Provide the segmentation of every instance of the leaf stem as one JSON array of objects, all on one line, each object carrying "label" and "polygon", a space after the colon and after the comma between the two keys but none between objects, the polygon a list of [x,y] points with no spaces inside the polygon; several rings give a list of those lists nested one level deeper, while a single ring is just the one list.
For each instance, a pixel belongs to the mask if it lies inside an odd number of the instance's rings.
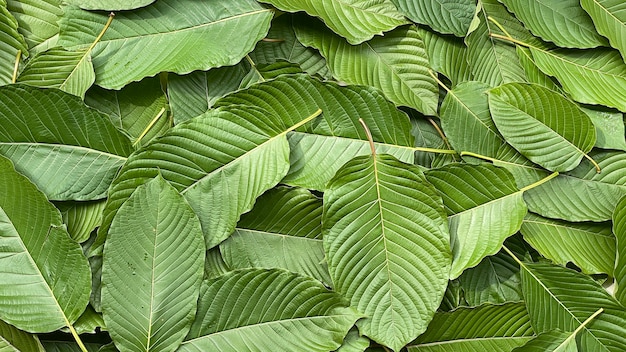
[{"label": "leaf stem", "polygon": [[450,89],[434,74],[432,70],[429,69],[428,72],[430,75],[439,85],[440,86],[449,93],[450,91]]},{"label": "leaf stem", "polygon": [[165,112],[166,111],[165,107],[162,107],[158,114],[155,116],[142,132],[138,138],[137,138],[133,144],[133,146],[136,146],[142,139],[152,128],[154,125],[158,120]]},{"label": "leaf stem", "polygon": [[490,16],[488,16],[487,19],[496,25],[508,38],[512,38],[512,37],[508,32],[497,20]]},{"label": "leaf stem", "polygon": [[474,157],[479,159],[488,160],[486,161],[497,162],[501,160],[482,155],[467,151],[462,151],[460,154],[461,157],[465,156],[469,156]]},{"label": "leaf stem", "polygon": [[82,352],[88,352],[88,351],[79,336],[72,324],[69,324],[68,327],[71,333]]},{"label": "leaf stem", "polygon": [[89,48],[88,48],[86,53],[88,53],[92,51],[92,50],[101,39],[111,24],[113,19],[115,15],[113,12],[110,12],[109,17],[104,27],[100,33],[96,38]]},{"label": "leaf stem", "polygon": [[292,126],[287,130],[284,132],[282,133],[285,133],[293,131],[317,117],[322,113],[322,109],[318,109],[318,110],[314,112],[314,113],[303,120]]},{"label": "leaf stem", "polygon": [[504,245],[503,244],[502,249],[503,249],[513,258],[515,262],[519,265],[523,267],[524,266],[521,260],[510,250]]},{"label": "leaf stem", "polygon": [[499,39],[506,41],[508,41],[518,45],[526,47],[530,47],[530,45],[521,41],[514,39],[514,38],[501,35],[493,33],[490,33],[489,35],[494,38]]},{"label": "leaf stem", "polygon": [[285,40],[286,39],[276,38],[268,38],[266,37],[261,40],[261,41],[265,42],[276,43],[284,42]]},{"label": "leaf stem", "polygon": [[16,83],[19,66],[20,60],[21,60],[22,52],[23,51],[19,50],[18,49],[14,66],[14,68],[11,83]]},{"label": "leaf stem", "polygon": [[581,330],[590,322],[605,310],[603,308],[599,308],[599,309],[586,319],[572,334],[574,336]]},{"label": "leaf stem", "polygon": [[366,133],[369,144],[371,149],[372,155],[375,159],[376,155],[376,149],[374,143],[373,138],[369,129],[365,122],[362,118],[359,118],[359,121],[363,127]]},{"label": "leaf stem", "polygon": [[458,153],[455,150],[451,149],[438,149],[423,147],[412,147],[410,148],[416,151],[433,153],[442,154],[448,154],[453,155]]},{"label": "leaf stem", "polygon": [[542,179],[536,182],[524,187],[521,189],[519,190],[522,192],[526,191],[541,185],[545,183],[558,176],[559,174],[559,172],[553,172],[553,173]]},{"label": "leaf stem", "polygon": [[589,155],[585,153],[585,154],[582,155],[589,160],[594,166],[596,170],[597,173],[601,173],[601,169],[600,167],[595,160],[592,159]]}]

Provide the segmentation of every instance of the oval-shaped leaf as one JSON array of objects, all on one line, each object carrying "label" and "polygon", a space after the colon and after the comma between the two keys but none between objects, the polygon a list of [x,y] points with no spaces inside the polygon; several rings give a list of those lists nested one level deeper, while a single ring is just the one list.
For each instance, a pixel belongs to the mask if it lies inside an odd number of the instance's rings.
[{"label": "oval-shaped leaf", "polygon": [[341,296],[328,290],[316,280],[304,277],[282,270],[245,269],[235,271],[204,282],[201,291],[197,315],[189,335],[178,351],[221,351],[225,352],[254,351],[331,351],[339,347],[343,339],[360,315],[350,308]]},{"label": "oval-shaped leaf", "polygon": [[[267,34],[272,16],[271,10],[264,8],[253,0],[242,0],[235,3],[229,0],[216,0],[209,3],[190,0],[159,0],[152,5],[132,12],[118,14],[105,34],[92,51],[93,63],[96,74],[96,83],[104,88],[119,89],[128,83],[165,71],[182,74],[197,70],[206,70],[210,68],[236,64],[244,56],[253,49],[255,43]],[[71,50],[87,46],[92,43],[103,27],[107,19],[106,14],[102,13],[85,11],[73,6],[68,6],[60,23],[61,29],[60,44]],[[249,28],[243,33],[239,28]]]},{"label": "oval-shaped leaf", "polygon": [[137,188],[121,207],[113,219],[104,250],[102,276],[102,307],[104,320],[114,342],[120,350],[133,351],[174,351],[180,344],[188,332],[195,314],[200,285],[202,278],[205,247],[199,220],[182,196],[169,184],[161,176]]},{"label": "oval-shaped leaf", "polygon": [[70,238],[65,229],[59,212],[29,180],[15,170],[10,160],[0,156],[0,234],[0,295],[5,298],[0,301],[0,318],[20,329],[31,332],[51,332],[65,326],[71,326],[87,306],[90,292],[90,269],[79,245]]},{"label": "oval-shaped leaf", "polygon": [[425,0],[421,1],[399,0],[392,0],[399,10],[414,22],[427,25],[437,32],[445,34],[453,34],[459,37],[464,37],[467,33],[474,14],[476,10],[476,2],[472,0]]},{"label": "oval-shaped leaf", "polygon": [[626,55],[626,16],[624,13],[626,6],[623,1],[615,0],[580,0],[580,4],[585,11],[589,14],[598,33],[608,38],[611,46],[619,50],[623,57]]},{"label": "oval-shaped leaf", "polygon": [[596,141],[595,129],[589,117],[575,104],[563,96],[555,92],[536,84],[509,83],[493,89],[489,91],[489,106],[493,120],[501,133],[511,145],[530,160],[552,171],[567,171],[576,167],[584,156],[592,149]]},{"label": "oval-shaped leaf", "polygon": [[366,314],[368,318],[357,323],[361,332],[377,342],[398,350],[425,330],[443,296],[448,279],[450,264],[449,236],[444,212],[440,198],[417,167],[401,163],[390,155],[359,156],[344,165],[330,182],[324,197],[323,238],[329,268],[336,291],[349,298],[353,307]]},{"label": "oval-shaped leaf", "polygon": [[624,305],[626,302],[626,228],[626,195],[617,203],[613,217],[613,230],[616,240],[616,253],[615,270],[614,274],[616,285],[615,298]]}]

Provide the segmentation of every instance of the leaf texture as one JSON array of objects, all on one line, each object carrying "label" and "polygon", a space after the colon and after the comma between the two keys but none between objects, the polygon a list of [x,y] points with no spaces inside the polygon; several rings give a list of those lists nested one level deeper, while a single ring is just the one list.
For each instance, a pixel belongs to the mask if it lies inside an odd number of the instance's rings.
[{"label": "leaf texture", "polygon": [[423,39],[425,48],[429,59],[430,66],[438,72],[444,75],[452,82],[453,88],[460,83],[471,80],[472,76],[471,69],[468,59],[468,51],[466,46],[462,39],[436,33],[422,28],[418,28],[419,34]]},{"label": "leaf texture", "polygon": [[106,0],[104,1],[100,0],[66,0],[66,3],[78,6],[83,9],[90,10],[98,10],[113,11],[130,10],[135,9],[146,6],[156,1],[157,0]]},{"label": "leaf texture", "polygon": [[6,0],[8,10],[14,16],[18,23],[18,30],[23,36],[30,52],[32,54],[48,49],[55,46],[58,38],[59,30],[58,21],[63,13],[60,7],[61,0]]},{"label": "leaf texture", "polygon": [[30,178],[51,200],[93,200],[105,198],[107,190],[119,168],[133,149],[127,137],[110,123],[107,117],[85,106],[79,98],[55,89],[41,89],[24,85],[12,85],[0,88],[0,95],[7,98],[0,103],[0,154],[10,158],[16,166],[17,170]]},{"label": "leaf texture", "polygon": [[598,33],[608,38],[611,46],[619,50],[622,56],[626,56],[626,16],[624,13],[626,6],[622,1],[616,0],[580,0],[580,4],[584,10],[588,13],[592,20]]},{"label": "leaf texture", "polygon": [[39,340],[36,335],[30,334],[16,328],[15,327],[0,320],[0,351],[7,352],[18,352],[22,351],[41,352],[45,352]]},{"label": "leaf texture", "polygon": [[245,269],[232,272],[204,282],[201,291],[197,315],[189,335],[178,351],[263,351],[281,350],[290,351],[330,351],[339,347],[343,339],[360,315],[347,306],[346,302],[337,294],[328,290],[315,280],[277,269],[268,270],[260,269]]},{"label": "leaf texture", "polygon": [[119,350],[138,351],[174,351],[180,344],[188,332],[195,314],[200,285],[202,278],[205,247],[199,220],[182,196],[159,175],[153,180],[139,187],[121,207],[112,222],[103,257],[102,282],[102,310],[107,329]]},{"label": "leaf texture", "polygon": [[[267,34],[272,16],[271,10],[261,7],[256,1],[250,0],[239,1],[235,4],[227,0],[219,0],[208,3],[189,0],[159,0],[152,5],[127,14],[121,13],[117,15],[105,34],[92,51],[93,63],[96,74],[96,84],[108,89],[118,89],[131,82],[166,71],[184,74],[196,70],[207,70],[211,68],[236,64],[244,56],[253,49],[255,43]],[[106,14],[84,11],[72,6],[67,6],[61,24],[60,44],[71,50],[87,46],[94,41],[107,19]],[[239,29],[243,27],[250,29],[242,33]]]},{"label": "leaf texture", "polygon": [[476,2],[472,0],[426,0],[417,2],[406,0],[392,0],[399,10],[414,22],[427,25],[437,32],[444,34],[453,34],[458,37],[464,37],[468,31],[474,13],[476,9]]},{"label": "leaf texture", "polygon": [[310,15],[321,18],[328,27],[338,34],[347,39],[350,44],[359,44],[370,39],[375,35],[379,35],[407,22],[390,1],[384,0],[363,1],[359,0],[344,0],[340,1],[328,0],[304,0],[300,1],[278,0],[262,0],[262,2],[269,3],[283,11],[292,12],[304,11]]},{"label": "leaf texture", "polygon": [[512,350],[512,352],[578,352],[574,337],[572,333],[563,332],[558,330],[553,330],[551,331],[545,332],[538,335],[524,345]]},{"label": "leaf texture", "polygon": [[613,233],[616,239],[616,256],[614,276],[617,288],[616,289],[615,297],[623,306],[626,302],[626,265],[623,264],[626,263],[626,195],[617,203],[613,217]]},{"label": "leaf texture", "polygon": [[63,219],[63,221],[66,225],[71,238],[80,243],[85,242],[89,237],[92,231],[101,224],[102,217],[102,213],[107,200],[97,200],[99,201],[83,202],[59,202],[55,204],[61,212]]},{"label": "leaf texture", "polygon": [[6,4],[6,0],[0,1],[0,86],[11,83],[13,75],[15,62],[19,51],[20,55],[28,56],[28,51],[23,37],[18,31],[18,23],[11,13],[7,9]]},{"label": "leaf texture", "polygon": [[450,267],[449,238],[445,217],[439,196],[416,167],[401,163],[390,155],[359,156],[344,165],[330,182],[324,198],[323,237],[327,261],[336,291],[349,298],[353,307],[366,314],[368,318],[357,323],[361,332],[377,342],[398,350],[425,330],[443,296],[447,282]]},{"label": "leaf texture", "polygon": [[70,326],[82,313],[88,302],[90,291],[90,273],[87,261],[82,252],[80,246],[69,237],[63,226],[60,213],[30,181],[15,170],[10,160],[0,157],[0,201],[0,289],[0,293],[4,298],[0,302],[0,319],[22,330],[41,333],[53,331],[65,326]]},{"label": "leaf texture", "polygon": [[380,89],[388,99],[398,105],[411,107],[427,115],[436,115],[438,90],[433,78],[428,74],[429,66],[428,59],[423,40],[414,26],[404,26],[390,32],[386,33],[384,37],[376,38],[359,45],[351,45],[342,38],[327,30],[320,28],[319,23],[314,24],[306,20],[305,25],[296,28],[297,37],[303,44],[318,49],[325,58],[334,77],[342,81],[352,84],[369,85]]}]

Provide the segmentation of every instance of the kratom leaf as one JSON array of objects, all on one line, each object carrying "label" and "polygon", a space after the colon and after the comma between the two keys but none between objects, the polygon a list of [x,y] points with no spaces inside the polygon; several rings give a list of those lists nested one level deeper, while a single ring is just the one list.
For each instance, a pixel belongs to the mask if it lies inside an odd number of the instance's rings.
[{"label": "kratom leaf", "polygon": [[23,35],[31,55],[55,46],[58,38],[59,30],[58,21],[63,13],[60,7],[61,0],[6,0],[8,10],[15,18],[19,24],[18,31]]},{"label": "kratom leaf", "polygon": [[101,10],[112,11],[131,10],[146,6],[156,1],[157,0],[103,0],[65,0],[65,2],[69,4],[78,6],[83,9],[90,10]]},{"label": "kratom leaf", "polygon": [[602,171],[599,175],[595,168],[588,160],[584,160],[577,168],[529,191],[525,192],[524,198],[530,211],[546,217],[578,222],[583,221],[607,221],[611,219],[615,206],[620,198],[626,194],[626,156],[623,152],[608,151],[590,153],[590,157],[595,159]]},{"label": "kratom leaf", "polygon": [[450,272],[450,279],[455,279],[466,269],[476,266],[482,259],[499,251],[505,239],[518,231],[526,212],[526,206],[523,200],[522,192],[517,189],[513,176],[505,169],[486,164],[482,165],[454,164],[426,172],[426,179],[435,186],[442,197],[448,216],[448,222],[450,230],[450,244],[453,256]]},{"label": "kratom leaf", "polygon": [[[443,139],[442,135],[440,134],[441,128],[437,122],[419,117],[412,114],[412,110],[408,113],[412,115],[411,122],[412,126],[411,133],[415,138],[415,146],[417,147],[430,148],[442,150],[450,150],[452,149],[447,141]],[[415,160],[414,164],[423,166],[429,168],[442,166],[457,161],[458,157],[453,154],[437,154],[426,152],[427,151],[415,150]]]},{"label": "kratom leaf", "polygon": [[[56,341],[43,341],[42,343],[46,352],[84,352],[80,346],[76,342]],[[116,352],[117,350],[114,346],[110,349],[105,349],[101,344],[93,343],[84,343],[87,352]]]},{"label": "kratom leaf", "polygon": [[353,327],[348,333],[344,339],[342,345],[335,352],[360,352],[369,351],[370,341],[366,336],[361,335],[356,327]]},{"label": "kratom leaf", "polygon": [[0,86],[0,93],[4,98],[0,104],[0,154],[10,158],[16,166],[17,170],[27,176],[52,200],[94,200],[104,198],[109,186],[119,169],[133,149],[129,139],[110,122],[107,117],[84,105],[79,98],[56,89],[43,89],[22,85]]},{"label": "kratom leaf", "polygon": [[[28,57],[28,52],[26,44],[23,37],[18,31],[18,23],[11,13],[7,9],[6,4],[6,0],[0,0],[0,86],[11,83],[13,76],[16,62],[16,58],[20,58],[23,55]],[[21,62],[21,58],[18,62]]]},{"label": "kratom leaf", "polygon": [[538,84],[556,92],[562,92],[562,89],[556,84],[554,79],[547,75],[539,69],[535,63],[531,53],[530,49],[518,45],[516,49],[521,66],[522,65],[529,83],[533,83]]},{"label": "kratom leaf", "polygon": [[479,352],[484,351],[509,351],[513,348],[522,345],[531,339],[533,334],[529,317],[524,304],[510,302],[503,305],[484,305],[472,308],[462,307],[450,312],[436,313],[426,332],[406,347],[409,352],[417,352],[426,351],[430,352],[461,351]]},{"label": "kratom leaf", "polygon": [[297,64],[282,60],[275,61],[277,62],[266,64],[253,64],[242,81],[239,88],[244,89],[256,83],[264,82],[275,78],[282,75],[303,73],[302,69]]},{"label": "kratom leaf", "polygon": [[15,327],[0,320],[0,351],[7,352],[18,352],[22,351],[37,352],[45,352],[39,340],[36,335],[25,332],[16,328]]},{"label": "kratom leaf", "polygon": [[204,278],[209,279],[217,277],[225,274],[232,271],[226,264],[223,259],[220,252],[219,247],[215,247],[206,251],[204,271]]},{"label": "kratom leaf", "polygon": [[523,263],[521,274],[524,295],[533,328],[538,333],[556,329],[564,331],[573,331],[600,308],[605,310],[580,331],[577,339],[579,350],[584,351],[622,351],[626,346],[626,313],[621,305],[600,286],[588,276],[559,266],[542,263]]},{"label": "kratom leaf", "polygon": [[282,350],[287,351],[330,351],[339,347],[343,338],[361,315],[349,308],[343,298],[336,293],[329,291],[317,281],[278,269],[245,269],[232,272],[204,282],[201,291],[197,315],[189,335],[178,351],[264,351]]},{"label": "kratom leaf", "polygon": [[[297,123],[298,118],[302,118],[319,107],[323,112],[322,117],[309,127],[303,127],[289,134],[290,154],[289,158],[291,165],[289,172],[281,182],[286,184],[324,191],[327,183],[341,166],[357,155],[366,155],[370,153],[364,131],[357,119],[362,118],[371,130],[379,152],[392,154],[402,161],[412,163],[414,159],[413,139],[410,133],[410,124],[407,115],[398,110],[375,89],[361,86],[352,86],[342,87],[331,82],[323,83],[304,75],[282,76],[274,80],[253,86],[246,90],[237,92],[218,101],[215,106],[226,106],[234,104],[253,104],[279,116],[288,123]],[[332,158],[327,157],[332,154]]]},{"label": "kratom leaf", "polygon": [[612,109],[597,107],[588,107],[582,106],[581,108],[590,118],[596,129],[597,139],[594,147],[598,148],[619,150],[626,151],[626,135],[623,114]]},{"label": "kratom leaf", "polygon": [[559,330],[552,330],[540,334],[525,344],[512,350],[512,352],[579,352],[573,335],[573,333],[563,332]]},{"label": "kratom leaf", "polygon": [[545,73],[556,78],[573,99],[582,103],[591,104],[599,104],[616,108],[622,111],[626,111],[626,67],[619,53],[613,50],[605,49],[581,50],[572,50],[560,49],[548,51],[530,47],[536,65]]},{"label": "kratom leaf", "polygon": [[615,277],[616,287],[615,297],[622,305],[626,304],[626,265],[623,264],[626,263],[626,195],[617,204],[612,218],[613,222],[613,233],[616,239],[616,255],[614,277]]},{"label": "kratom leaf", "polygon": [[473,0],[427,0],[414,2],[409,0],[392,0],[399,10],[410,19],[415,22],[428,25],[434,30],[443,34],[453,34],[458,37],[464,37],[467,33],[474,13],[476,9],[476,2]]},{"label": "kratom leaf", "polygon": [[199,220],[182,196],[161,177],[156,178],[139,187],[120,208],[113,219],[104,250],[102,276],[102,307],[104,320],[112,339],[120,350],[137,351],[174,351],[180,344],[188,332],[195,314],[201,280],[203,275],[204,242]]},{"label": "kratom leaf", "polygon": [[93,230],[100,225],[102,218],[102,214],[106,201],[104,200],[97,200],[99,201],[83,202],[61,202],[55,204],[62,214],[63,220],[67,227],[68,232],[73,240],[80,243],[85,242],[89,237]]},{"label": "kratom leaf", "polygon": [[452,83],[453,88],[460,83],[471,80],[472,75],[469,63],[467,57],[469,52],[462,39],[449,36],[442,35],[422,28],[418,28],[419,35],[422,37],[429,60],[430,65],[433,69],[446,76]]},{"label": "kratom leaf", "polygon": [[447,283],[450,267],[449,236],[443,208],[440,198],[417,167],[401,163],[390,155],[381,154],[356,157],[344,165],[331,180],[324,195],[323,236],[327,262],[336,291],[349,299],[353,307],[366,314],[367,318],[358,322],[359,331],[372,339],[397,351],[425,330],[443,296]]},{"label": "kratom leaf", "polygon": [[0,207],[0,295],[4,298],[0,302],[0,319],[22,330],[33,332],[50,332],[65,326],[70,326],[81,314],[87,305],[90,292],[90,273],[87,261],[82,252],[80,246],[69,237],[62,222],[60,213],[30,181],[15,170],[10,160],[0,156]]},{"label": "kratom leaf", "polygon": [[608,38],[611,46],[619,50],[623,57],[626,55],[626,16],[623,12],[626,8],[624,3],[618,0],[580,0],[580,4],[585,11],[589,14],[598,33]]},{"label": "kratom leaf", "polygon": [[579,0],[563,0],[554,2],[535,0],[526,1],[520,0],[500,0],[512,12],[520,19],[529,30],[544,40],[553,42],[560,47],[571,48],[591,48],[607,45],[606,39],[596,32],[594,24],[589,16],[583,9]]},{"label": "kratom leaf", "polygon": [[546,258],[564,266],[569,262],[575,263],[585,274],[595,274],[604,273],[612,276],[615,263],[615,239],[608,224],[586,223],[573,223],[545,218],[532,214],[528,214],[523,223],[521,229],[524,239],[528,243]]},{"label": "kratom leaf", "polygon": [[[89,304],[86,309],[76,322],[75,321],[74,327],[78,334],[82,334],[87,333],[93,334],[97,333],[96,329],[102,329],[106,328],[102,315],[101,313],[95,312],[94,308]],[[61,330],[65,332],[65,328]]]},{"label": "kratom leaf", "polygon": [[437,102],[438,91],[435,83],[428,73],[429,67],[427,54],[422,39],[414,26],[404,26],[359,45],[351,45],[342,38],[327,30],[320,27],[319,23],[303,20],[301,25],[296,28],[297,37],[303,44],[318,49],[325,58],[333,76],[342,81],[353,84],[369,85],[380,89],[386,97],[397,105],[406,106],[413,108],[427,115],[435,115]]},{"label": "kratom leaf", "polygon": [[576,167],[580,162],[593,147],[596,140],[595,128],[587,115],[575,104],[566,98],[555,92],[536,84],[518,83],[508,83],[500,86],[489,91],[489,107],[493,119],[500,133],[506,138],[507,142],[532,161],[551,171],[568,171]]},{"label": "kratom leaf", "polygon": [[403,16],[389,0],[375,0],[371,1],[349,0],[340,1],[328,0],[304,0],[300,1],[278,0],[261,0],[261,2],[268,3],[283,11],[292,12],[304,11],[308,14],[322,19],[326,25],[336,33],[347,39],[350,44],[359,44],[370,39],[375,35],[379,35],[407,22]]},{"label": "kratom leaf", "polygon": [[[131,82],[166,71],[182,74],[197,70],[207,70],[211,68],[236,64],[246,54],[252,50],[255,43],[266,35],[272,15],[272,11],[263,7],[253,0],[245,0],[234,2],[227,0],[216,0],[209,3],[190,0],[160,0],[151,5],[128,13],[117,14],[110,27],[92,51],[93,63],[96,74],[96,84],[109,89],[118,89]],[[61,30],[59,43],[69,50],[85,47],[93,42],[106,21],[106,15],[102,13],[85,11],[73,6],[67,6],[60,22]],[[242,32],[240,28],[249,29]]]}]

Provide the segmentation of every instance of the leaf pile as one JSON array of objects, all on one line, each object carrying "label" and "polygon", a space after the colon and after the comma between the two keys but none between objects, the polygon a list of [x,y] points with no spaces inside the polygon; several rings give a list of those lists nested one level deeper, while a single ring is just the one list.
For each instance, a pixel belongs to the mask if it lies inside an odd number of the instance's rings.
[{"label": "leaf pile", "polygon": [[14,351],[614,351],[626,351],[626,149],[624,113],[626,109],[626,17],[621,0],[404,0],[344,1],[226,0],[0,0],[0,351]]}]

